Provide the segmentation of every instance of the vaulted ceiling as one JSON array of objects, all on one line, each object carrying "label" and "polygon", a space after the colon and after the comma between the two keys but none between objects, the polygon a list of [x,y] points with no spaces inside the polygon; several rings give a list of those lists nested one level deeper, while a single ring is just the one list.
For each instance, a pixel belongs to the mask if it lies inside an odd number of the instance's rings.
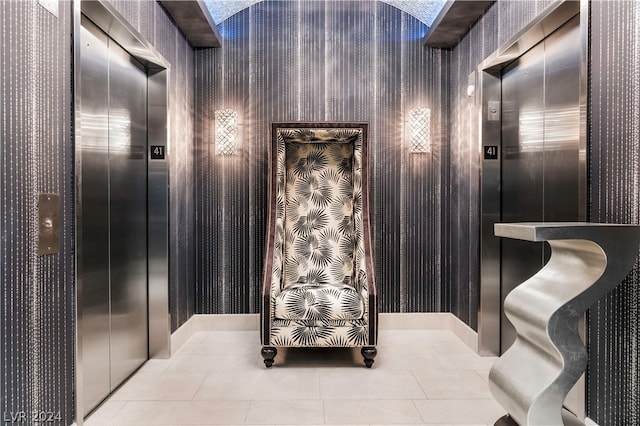
[{"label": "vaulted ceiling", "polygon": [[[425,46],[439,48],[450,48],[455,46],[476,20],[493,4],[495,0],[353,0],[355,4],[349,3],[349,8],[354,7],[359,2],[369,2],[378,1],[383,2],[407,13],[425,24],[428,29],[423,39]],[[183,32],[191,45],[197,48],[211,48],[222,47],[222,38],[218,31],[217,25],[239,12],[263,1],[279,2],[284,1],[311,1],[309,0],[158,0]],[[325,0],[329,1],[342,2],[345,0]]]},{"label": "vaulted ceiling", "polygon": [[[401,10],[413,16],[430,27],[438,15],[447,2],[447,0],[380,0]],[[241,11],[264,0],[204,0],[205,3],[215,23],[219,24],[228,18]],[[359,0],[362,1],[377,1],[375,0]]]}]

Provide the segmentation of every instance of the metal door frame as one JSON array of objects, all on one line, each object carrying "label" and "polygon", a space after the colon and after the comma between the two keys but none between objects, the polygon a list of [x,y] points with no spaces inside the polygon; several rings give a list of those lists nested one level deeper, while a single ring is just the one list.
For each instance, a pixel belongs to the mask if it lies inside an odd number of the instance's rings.
[{"label": "metal door frame", "polygon": [[[494,224],[501,220],[501,114],[501,78],[502,70],[575,16],[580,15],[580,41],[579,98],[580,120],[579,155],[579,221],[587,221],[587,119],[588,29],[589,9],[588,0],[557,0],[551,4],[532,21],[480,64],[476,71],[478,88],[476,110],[478,114],[479,132],[480,177],[481,234],[480,245],[480,295],[478,319],[478,353],[487,356],[497,356],[500,352],[500,322],[501,312],[500,269],[500,239],[494,236]],[[484,159],[484,150],[490,146],[498,146],[498,159]],[[584,418],[585,413],[577,413]],[[581,404],[584,408],[584,399]]]},{"label": "metal door frame", "polygon": [[[82,165],[80,152],[81,142],[81,75],[80,52],[81,15],[86,16],[112,39],[143,64],[147,71],[147,204],[148,288],[148,348],[149,358],[168,358],[170,354],[169,269],[168,253],[169,199],[169,155],[168,85],[170,65],[141,34],[128,23],[108,2],[101,0],[73,0],[74,100],[74,143],[76,148],[75,171],[75,194],[80,194],[82,189],[81,175]],[[76,425],[82,426],[84,418],[83,409],[82,340],[78,326],[82,318],[82,306],[78,303],[83,293],[81,262],[82,251],[78,218],[83,214],[80,197],[76,196],[75,250],[76,254],[76,291],[75,392]],[[149,161],[151,145],[164,147],[165,159]]]}]

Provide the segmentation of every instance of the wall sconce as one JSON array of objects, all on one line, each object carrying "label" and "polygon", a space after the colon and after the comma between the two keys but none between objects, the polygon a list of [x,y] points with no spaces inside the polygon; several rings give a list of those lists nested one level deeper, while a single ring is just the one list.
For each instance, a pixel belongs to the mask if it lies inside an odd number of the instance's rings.
[{"label": "wall sconce", "polygon": [[229,109],[217,110],[214,112],[215,124],[215,137],[216,155],[236,155],[238,148],[237,144],[238,122],[238,115],[237,111]]},{"label": "wall sconce", "polygon": [[410,153],[427,153],[431,152],[430,129],[430,110],[427,108],[414,108],[409,111],[408,128],[409,126],[409,149]]},{"label": "wall sconce", "polygon": [[469,74],[468,79],[467,91],[466,92],[468,97],[472,97],[475,93],[476,85],[476,80],[475,71],[474,71]]}]

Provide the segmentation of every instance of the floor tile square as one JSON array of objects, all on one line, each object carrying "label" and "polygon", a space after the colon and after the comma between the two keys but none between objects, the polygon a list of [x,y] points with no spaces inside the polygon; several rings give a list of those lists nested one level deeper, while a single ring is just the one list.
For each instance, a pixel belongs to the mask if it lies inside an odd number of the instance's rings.
[{"label": "floor tile square", "polygon": [[415,401],[416,406],[426,424],[439,424],[443,423],[455,425],[462,425],[479,424],[483,425],[492,424],[505,413],[501,406],[492,399],[449,399],[447,400],[419,400]]},{"label": "floor tile square", "polygon": [[414,371],[415,376],[428,399],[491,399],[492,397],[488,385],[475,370],[445,370],[441,371],[433,370],[424,370],[422,371]]},{"label": "floor tile square", "polygon": [[413,374],[407,370],[386,370],[374,368],[370,369],[335,371],[330,371],[323,374],[320,379],[320,386],[321,398],[326,400],[369,399],[416,399],[427,398]]},{"label": "floor tile square", "polygon": [[243,424],[248,413],[250,401],[183,401],[174,403],[170,412],[166,417],[167,423],[186,425],[232,425]]},{"label": "floor tile square", "polygon": [[304,400],[319,399],[320,395],[319,373],[314,370],[256,369],[252,371],[246,371],[230,372],[213,374],[207,377],[194,397],[195,400]]},{"label": "floor tile square", "polygon": [[312,401],[251,401],[245,424],[264,424],[291,425],[324,424],[324,417],[323,402],[319,400]]},{"label": "floor tile square", "polygon": [[192,399],[202,383],[206,375],[205,373],[191,372],[138,372],[128,380],[114,393],[110,399],[111,401],[122,400],[136,401],[143,400],[188,400]]},{"label": "floor tile square", "polygon": [[176,356],[171,365],[164,371],[171,372],[203,373],[207,374],[219,372],[240,371],[256,367],[258,359],[258,355],[242,355],[238,354],[234,355],[221,354],[197,355],[191,355],[181,354],[180,356]]},{"label": "floor tile square", "polygon": [[325,424],[369,424],[373,423],[380,424],[420,424],[422,419],[413,401],[409,400],[328,400],[324,402],[325,414]]},{"label": "floor tile square", "polygon": [[[173,424],[168,418],[173,408],[175,401],[130,401],[106,424],[127,426],[132,425],[154,425]],[[94,421],[93,416],[89,420]],[[87,426],[91,426],[91,424],[87,422]]]},{"label": "floor tile square", "polygon": [[92,418],[99,419],[110,419],[116,416],[118,413],[129,401],[122,401],[117,400],[109,399],[97,408],[92,415]]},{"label": "floor tile square", "polygon": [[379,351],[374,363],[375,368],[379,370],[408,370],[414,370],[412,369],[425,370],[429,369],[438,370],[444,369],[435,356],[431,354],[415,353],[390,352]]},{"label": "floor tile square", "polygon": [[443,342],[439,342],[438,344],[434,344],[436,354],[457,354],[476,355],[476,353],[463,342],[460,339],[455,341]]},{"label": "floor tile square", "polygon": [[474,353],[470,354],[439,354],[434,356],[435,358],[445,370],[460,370],[464,369],[485,370],[490,370],[497,359],[496,357],[482,357]]}]

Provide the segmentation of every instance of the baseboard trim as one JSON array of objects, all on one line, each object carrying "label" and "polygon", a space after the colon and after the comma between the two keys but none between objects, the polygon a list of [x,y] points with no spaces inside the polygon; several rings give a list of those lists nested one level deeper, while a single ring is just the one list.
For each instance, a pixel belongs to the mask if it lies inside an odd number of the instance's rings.
[{"label": "baseboard trim", "polygon": [[194,321],[192,321],[195,315],[191,317],[184,323],[174,332],[171,334],[170,345],[170,357],[191,338],[195,332],[193,329],[194,327]]},{"label": "baseboard trim", "polygon": [[255,331],[259,330],[259,322],[260,324],[259,314],[196,314],[191,317],[171,335],[171,356],[197,332],[208,331]]},{"label": "baseboard trim", "polygon": [[[447,330],[452,332],[468,346],[477,353],[478,343],[477,333],[452,313],[380,313],[379,318],[379,324],[380,330]],[[206,331],[258,331],[260,322],[259,314],[195,314],[171,335],[171,354],[175,353],[183,344],[197,332]]]},{"label": "baseboard trim", "polygon": [[477,333],[452,313],[384,313],[379,315],[379,320],[380,330],[447,330],[452,332],[476,353],[478,348],[478,338]]},{"label": "baseboard trim", "polygon": [[458,337],[470,348],[476,353],[478,353],[478,336],[477,332],[470,327],[465,323],[453,314],[450,314],[450,328],[454,334]]}]

